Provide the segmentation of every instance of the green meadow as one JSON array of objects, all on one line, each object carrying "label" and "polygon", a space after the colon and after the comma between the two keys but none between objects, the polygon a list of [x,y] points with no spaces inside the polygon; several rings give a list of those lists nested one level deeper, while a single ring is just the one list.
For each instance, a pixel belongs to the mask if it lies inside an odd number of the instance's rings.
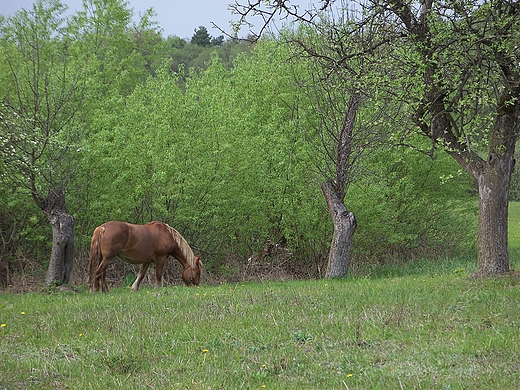
[{"label": "green meadow", "polygon": [[517,278],[471,280],[465,271],[458,268],[449,274],[435,274],[388,278],[256,283],[188,288],[184,287],[146,288],[132,294],[127,288],[114,289],[111,293],[90,295],[86,290],[76,293],[0,295],[0,373],[0,386],[5,389],[75,388],[96,389],[117,388],[244,389],[426,389],[516,389],[520,387],[520,287]]},{"label": "green meadow", "polygon": [[[106,294],[90,294],[84,285],[77,293],[52,291],[0,295],[0,389],[105,389],[109,388],[138,389],[160,388],[185,389],[520,389],[520,280],[514,276],[480,280],[471,278],[476,259],[445,259],[434,262],[422,260],[394,271],[388,270],[377,275],[351,276],[343,279],[282,282],[252,282],[191,288],[171,286],[160,289],[144,286],[138,293],[131,293],[129,288],[117,288]],[[520,247],[520,215],[518,203],[511,206],[511,252],[516,266]]]}]

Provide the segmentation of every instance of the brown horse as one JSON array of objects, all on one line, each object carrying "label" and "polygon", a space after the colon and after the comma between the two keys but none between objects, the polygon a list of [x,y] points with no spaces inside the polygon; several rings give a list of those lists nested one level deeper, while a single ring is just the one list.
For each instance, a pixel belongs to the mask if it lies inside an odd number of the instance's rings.
[{"label": "brown horse", "polygon": [[132,286],[132,291],[137,291],[142,280],[150,264],[154,261],[156,270],[156,287],[162,286],[162,277],[164,264],[168,256],[173,256],[185,267],[181,277],[187,286],[199,285],[202,267],[199,256],[195,256],[184,238],[174,229],[162,222],[151,222],[145,225],[137,225],[124,222],[110,221],[96,228],[93,233],[90,249],[90,271],[89,276],[90,292],[99,291],[100,279],[103,293],[109,291],[106,279],[106,270],[108,266],[117,255],[122,260],[132,264],[141,264],[137,277]]}]

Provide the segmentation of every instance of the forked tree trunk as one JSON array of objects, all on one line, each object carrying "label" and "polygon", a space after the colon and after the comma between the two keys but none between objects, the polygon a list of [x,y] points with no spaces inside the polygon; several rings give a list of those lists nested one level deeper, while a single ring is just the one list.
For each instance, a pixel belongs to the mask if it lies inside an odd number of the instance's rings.
[{"label": "forked tree trunk", "polygon": [[332,182],[328,181],[322,184],[322,188],[334,226],[333,236],[325,274],[325,278],[341,277],[346,275],[348,268],[350,249],[352,240],[357,224],[353,213],[349,212],[340,196],[336,195]]},{"label": "forked tree trunk", "polygon": [[56,284],[57,285],[67,284],[69,282],[73,264],[74,256],[74,217],[68,213],[65,206],[65,196],[62,190],[50,191],[48,196],[44,199],[39,199],[35,197],[37,203],[51,223],[53,236],[51,255],[45,281],[46,285]]},{"label": "forked tree trunk", "polygon": [[510,271],[509,264],[508,237],[508,196],[512,171],[514,170],[515,161],[512,154],[501,156],[490,154],[488,160],[483,166],[477,177],[479,190],[478,252],[478,268],[477,275],[482,276],[505,273]]}]

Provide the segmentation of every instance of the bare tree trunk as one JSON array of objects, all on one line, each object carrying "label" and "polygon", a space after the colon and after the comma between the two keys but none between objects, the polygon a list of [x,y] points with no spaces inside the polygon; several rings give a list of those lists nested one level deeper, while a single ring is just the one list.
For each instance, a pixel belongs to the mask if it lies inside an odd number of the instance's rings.
[{"label": "bare tree trunk", "polygon": [[53,240],[51,256],[45,280],[46,285],[56,284],[59,285],[69,283],[74,257],[74,219],[70,214],[61,211],[57,211],[52,213],[51,221],[53,234]]},{"label": "bare tree trunk", "polygon": [[499,156],[491,153],[478,178],[479,196],[478,246],[478,268],[477,275],[482,276],[505,273],[510,271],[509,264],[508,237],[508,196],[511,176],[515,163],[512,155]]},{"label": "bare tree trunk", "polygon": [[514,156],[519,125],[520,105],[510,107],[505,104],[503,109],[499,110],[494,126],[494,131],[490,140],[490,150],[487,160],[482,159],[481,157],[465,153],[451,152],[452,157],[474,176],[478,182],[479,196],[478,244],[478,268],[476,276],[488,276],[506,273],[510,271],[510,265],[508,245],[508,199],[511,179],[516,163]]},{"label": "bare tree trunk", "polygon": [[341,277],[346,275],[348,268],[350,249],[352,240],[357,224],[353,213],[348,211],[340,196],[337,195],[333,184],[329,181],[322,184],[322,188],[334,226],[333,236],[325,275],[326,278]]},{"label": "bare tree trunk", "polygon": [[486,161],[479,157],[472,160],[462,153],[449,153],[478,180],[479,201],[478,240],[478,268],[475,276],[482,277],[506,273],[510,271],[510,266],[508,244],[508,198],[511,178],[515,166],[514,151],[514,145],[506,143],[503,148],[507,153],[490,153]]},{"label": "bare tree trunk", "polygon": [[35,197],[36,202],[50,221],[52,226],[53,238],[51,255],[45,281],[46,285],[57,284],[57,285],[66,284],[69,282],[73,264],[74,256],[74,217],[68,213],[65,206],[65,196],[62,190],[54,190],[49,192],[49,195],[43,200]]}]

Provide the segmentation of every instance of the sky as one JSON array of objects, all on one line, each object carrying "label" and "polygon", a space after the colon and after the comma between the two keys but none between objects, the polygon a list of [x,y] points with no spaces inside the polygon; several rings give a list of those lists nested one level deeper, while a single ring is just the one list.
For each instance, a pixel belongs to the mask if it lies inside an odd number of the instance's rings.
[{"label": "sky", "polygon": [[[189,39],[194,35],[194,30],[202,26],[206,27],[210,35],[215,37],[223,34],[217,29],[213,28],[212,22],[219,26],[224,30],[230,32],[230,20],[238,20],[238,16],[232,14],[228,8],[230,3],[234,3],[234,0],[128,0],[129,6],[134,12],[134,18],[152,6],[157,14],[155,18],[163,32],[163,36],[175,35],[181,38],[185,38]],[[28,9],[32,9],[33,0],[0,0],[0,14],[9,15],[23,8]],[[76,10],[82,9],[82,0],[60,0],[63,4],[67,5],[72,14]],[[311,0],[293,1],[293,4],[299,3],[303,5],[308,5]],[[242,30],[238,36],[244,37],[247,36],[248,30]],[[245,0],[240,3],[248,3]]]}]

